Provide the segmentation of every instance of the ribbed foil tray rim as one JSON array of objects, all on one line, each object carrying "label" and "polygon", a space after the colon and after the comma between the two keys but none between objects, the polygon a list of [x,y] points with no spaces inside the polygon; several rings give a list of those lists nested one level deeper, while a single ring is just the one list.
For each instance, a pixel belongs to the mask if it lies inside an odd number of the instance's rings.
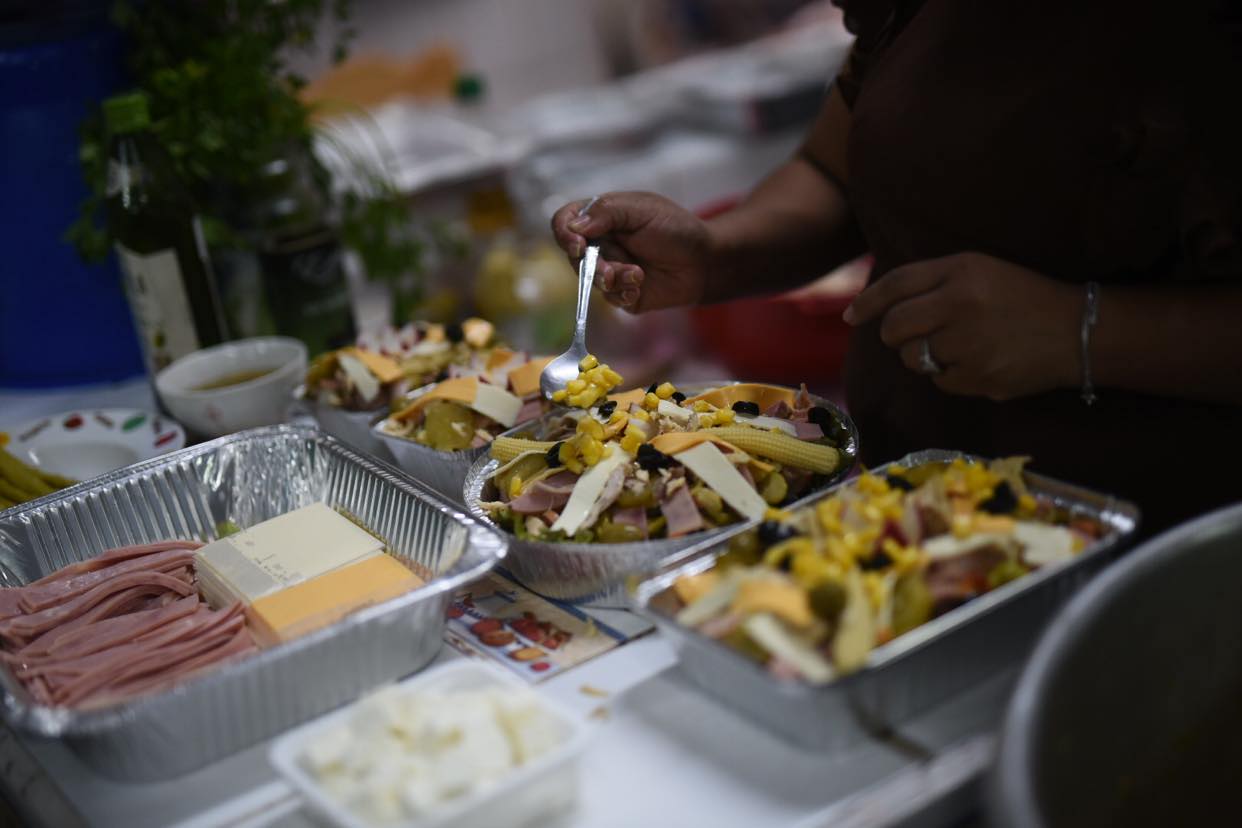
[{"label": "ribbed foil tray rim", "polygon": [[[282,437],[311,440],[343,455],[349,461],[380,477],[385,485],[408,489],[464,528],[468,534],[465,546],[480,550],[482,560],[458,573],[449,572],[406,594],[356,612],[327,627],[192,679],[192,684],[199,687],[227,683],[240,673],[257,670],[336,636],[346,629],[439,597],[446,592],[479,578],[505,557],[509,544],[501,531],[462,512],[458,505],[414,482],[402,472],[357,451],[316,427],[299,425],[277,425],[246,430],[119,469],[1,513],[0,520],[29,522],[31,514],[65,501],[83,498],[106,486],[143,475],[157,469],[202,457],[243,441]],[[46,706],[33,702],[7,670],[0,670],[0,684],[3,688],[3,715],[9,726],[45,737],[81,736],[104,733],[123,726],[148,707],[165,704],[182,693],[182,685],[105,709],[84,711]]]},{"label": "ribbed foil tray rim", "polygon": [[[739,669],[760,672],[775,695],[805,697],[845,690],[852,684],[872,679],[923,649],[936,646],[953,630],[972,623],[982,623],[986,617],[1019,597],[1069,575],[1121,544],[1137,527],[1140,517],[1138,509],[1130,502],[1027,471],[1024,475],[1035,491],[1059,506],[1086,512],[1114,530],[1110,534],[1061,565],[1041,569],[988,592],[872,650],[864,668],[822,684],[775,678],[761,665],[735,652],[726,644],[680,624],[675,619],[651,607],[650,601],[684,575],[696,574],[712,567],[728,539],[716,539],[702,544],[665,566],[662,571],[640,581],[630,593],[631,607],[657,623],[662,630],[688,646],[716,648],[727,652]],[[962,459],[980,462],[983,458],[951,450],[929,449],[911,453],[871,471],[881,473],[893,466],[911,466]],[[851,482],[846,479],[797,503],[793,508],[808,508]]]}]

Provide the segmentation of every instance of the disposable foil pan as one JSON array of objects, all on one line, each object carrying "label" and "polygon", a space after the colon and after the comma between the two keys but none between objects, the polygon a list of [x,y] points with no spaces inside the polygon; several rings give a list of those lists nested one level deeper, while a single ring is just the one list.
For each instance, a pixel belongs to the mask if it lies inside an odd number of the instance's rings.
[{"label": "disposable foil pan", "polygon": [[372,425],[388,413],[387,407],[361,411],[353,411],[304,397],[304,387],[300,387],[294,391],[295,399],[316,422],[323,431],[358,450],[390,463],[393,458],[385,443],[372,433]]},{"label": "disposable foil pan", "polygon": [[[816,750],[844,748],[870,736],[890,734],[916,715],[991,676],[1019,665],[1056,609],[1111,560],[1134,531],[1140,515],[1133,504],[1031,473],[1025,474],[1029,489],[1076,513],[1100,521],[1110,532],[1070,561],[1036,571],[989,592],[873,650],[863,669],[823,685],[776,679],[765,668],[718,641],[677,623],[672,585],[678,578],[710,569],[727,545],[715,540],[703,543],[637,586],[632,595],[633,606],[653,619],[675,647],[684,673],[709,693],[791,741]],[[911,466],[963,457],[959,453],[931,450],[905,456],[897,465]],[[820,493],[813,502],[830,497],[835,489]]]},{"label": "disposable foil pan", "polygon": [[[546,596],[574,603],[587,603],[603,607],[629,607],[628,585],[637,578],[646,577],[672,562],[684,559],[686,551],[733,535],[749,526],[746,521],[728,527],[679,538],[629,543],[555,543],[524,540],[505,533],[509,540],[509,554],[504,565],[515,578],[532,590]],[[501,465],[490,457],[480,457],[466,475],[464,490],[465,503],[471,514],[490,525],[495,525],[480,503],[497,499],[490,478]],[[858,448],[857,430],[851,419],[830,401],[812,395],[813,402],[828,408],[845,426],[849,434],[848,442],[842,446],[843,462],[839,470],[822,485],[828,486],[846,477],[852,469]],[[541,436],[552,423],[565,415],[563,410],[549,414],[532,424],[507,432],[505,436]],[[708,387],[684,386],[687,394],[696,394],[727,383],[715,383]],[[816,496],[812,493],[794,503],[799,505]]]},{"label": "disposable foil pan", "polygon": [[228,520],[245,527],[319,500],[344,510],[387,541],[392,552],[430,579],[425,587],[353,614],[334,625],[195,678],[170,690],[96,712],[40,706],[5,670],[0,670],[3,714],[13,728],[39,736],[60,738],[100,774],[127,781],[148,781],[181,775],[260,741],[424,666],[439,651],[448,601],[456,588],[483,575],[506,554],[505,539],[442,499],[312,427],[276,426],[247,431],[131,466],[0,514],[0,579],[7,587],[24,584],[108,548],[169,538],[215,539],[219,523]]},{"label": "disposable foil pan", "polygon": [[[371,436],[394,458],[397,465],[408,474],[460,505],[463,501],[463,487],[468,473],[473,464],[488,453],[489,445],[460,451],[440,451],[401,436],[385,432],[384,427],[387,418],[379,418],[371,428]],[[423,395],[436,384],[432,383],[415,390],[405,397],[411,401]],[[517,434],[530,427],[531,423],[522,423],[504,433]]]}]

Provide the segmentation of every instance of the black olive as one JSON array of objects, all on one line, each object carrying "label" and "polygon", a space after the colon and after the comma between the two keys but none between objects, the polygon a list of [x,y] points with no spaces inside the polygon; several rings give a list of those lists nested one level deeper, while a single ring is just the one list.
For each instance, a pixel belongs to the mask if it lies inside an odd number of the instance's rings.
[{"label": "black olive", "polygon": [[654,382],[647,388],[646,393],[655,393],[657,389],[657,383]]},{"label": "black olive", "polygon": [[750,401],[739,401],[732,404],[732,410],[738,414],[749,416],[759,416],[761,412],[757,403]]},{"label": "black olive", "polygon": [[675,461],[669,456],[647,443],[638,446],[637,461],[640,468],[648,471],[652,471],[672,466]]},{"label": "black olive", "polygon": [[901,476],[890,474],[886,474],[885,479],[890,488],[905,491],[911,491],[915,487],[907,480]]},{"label": "black olive", "polygon": [[460,342],[464,337],[464,333],[462,325],[456,322],[446,326],[445,331],[446,338],[452,342]]},{"label": "black olive", "polygon": [[836,424],[835,419],[829,410],[821,406],[812,406],[808,412],[808,422],[818,425],[826,436],[835,429]]},{"label": "black olive", "polygon": [[790,572],[792,568],[793,555],[785,554],[781,558],[777,566],[778,569],[783,572]]},{"label": "black olive", "polygon": [[1002,481],[994,490],[991,497],[979,504],[979,509],[988,513],[1000,515],[1012,513],[1017,507],[1019,501],[1012,488],[1007,481]]},{"label": "black olive", "polygon": [[615,400],[609,400],[598,406],[599,415],[605,419],[610,418],[616,409],[617,403]]},{"label": "black olive", "polygon": [[671,395],[671,399],[680,405],[686,399],[686,395],[680,391],[676,391]]},{"label": "black olive", "polygon": [[758,537],[765,546],[770,546],[792,537],[798,533],[795,528],[778,521],[768,520],[761,523],[758,528]]},{"label": "black olive", "polygon": [[563,440],[554,444],[547,452],[545,456],[549,468],[554,468],[559,467],[562,463],[559,454],[560,449],[563,444]]},{"label": "black olive", "polygon": [[892,564],[893,562],[890,556],[885,552],[881,550],[873,554],[870,558],[859,561],[860,568],[864,571],[869,571],[881,569]]}]

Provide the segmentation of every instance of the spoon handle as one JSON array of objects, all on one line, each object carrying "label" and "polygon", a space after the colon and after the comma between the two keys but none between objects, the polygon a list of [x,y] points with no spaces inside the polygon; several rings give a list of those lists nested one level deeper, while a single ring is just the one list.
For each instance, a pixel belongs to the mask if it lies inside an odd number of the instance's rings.
[{"label": "spoon handle", "polygon": [[590,295],[599,254],[599,246],[589,243],[579,264],[579,273],[575,328],[573,343],[576,348],[580,347],[585,349],[586,324],[589,306]]}]

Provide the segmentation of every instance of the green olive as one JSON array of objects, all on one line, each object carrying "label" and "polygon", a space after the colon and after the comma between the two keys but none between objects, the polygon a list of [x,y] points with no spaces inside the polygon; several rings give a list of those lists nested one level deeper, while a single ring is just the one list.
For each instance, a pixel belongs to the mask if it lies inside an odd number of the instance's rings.
[{"label": "green olive", "polygon": [[706,515],[710,519],[718,525],[729,522],[729,515],[725,512],[723,500],[718,494],[700,483],[692,489],[692,496],[699,507]]},{"label": "green olive", "polygon": [[622,491],[617,500],[617,506],[624,508],[629,508],[640,506],[647,508],[651,508],[657,505],[653,487],[649,484],[639,491],[634,491],[627,488]]},{"label": "green olive", "polygon": [[637,526],[616,523],[602,518],[595,528],[595,537],[598,542],[605,543],[615,543],[638,542],[643,540],[642,531]]},{"label": "green olive", "polygon": [[468,448],[474,439],[474,416],[471,410],[459,404],[443,400],[435,400],[426,406],[424,425],[428,445],[439,451],[459,451]]},{"label": "green olive", "polygon": [[817,616],[826,621],[835,622],[847,602],[847,594],[845,588],[839,582],[827,580],[818,584],[809,590],[808,599],[812,610]]},{"label": "green olive", "polygon": [[781,473],[774,471],[767,476],[761,487],[761,495],[769,505],[777,505],[784,501],[788,494],[788,482]]}]

